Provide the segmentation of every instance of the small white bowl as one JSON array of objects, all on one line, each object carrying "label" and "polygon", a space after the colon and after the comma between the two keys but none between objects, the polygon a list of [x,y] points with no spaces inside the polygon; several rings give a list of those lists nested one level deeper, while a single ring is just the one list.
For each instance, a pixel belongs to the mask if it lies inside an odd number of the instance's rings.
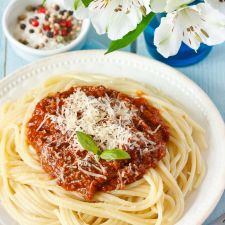
[{"label": "small white bowl", "polygon": [[[6,37],[12,46],[15,52],[21,57],[28,61],[32,61],[36,59],[53,55],[71,50],[77,50],[82,48],[86,41],[88,32],[90,27],[90,20],[88,19],[83,20],[81,31],[77,38],[72,41],[68,44],[62,47],[55,49],[47,50],[35,49],[31,47],[25,45],[21,43],[14,37],[13,33],[13,29],[15,28],[18,16],[24,13],[25,9],[28,4],[31,5],[35,5],[40,4],[40,1],[36,0],[28,0],[30,1],[24,0],[12,0],[8,5],[4,12],[2,22],[3,30]],[[57,3],[57,1],[52,1]]]}]

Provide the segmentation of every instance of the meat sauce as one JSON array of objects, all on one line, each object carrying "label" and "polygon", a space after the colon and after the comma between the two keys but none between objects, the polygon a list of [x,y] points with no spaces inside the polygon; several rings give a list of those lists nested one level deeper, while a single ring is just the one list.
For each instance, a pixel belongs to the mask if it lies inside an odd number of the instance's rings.
[{"label": "meat sauce", "polygon": [[[89,201],[93,198],[95,193],[99,191],[105,192],[117,189],[123,189],[127,185],[143,177],[148,169],[156,167],[158,161],[164,157],[166,152],[166,144],[169,139],[169,133],[168,128],[162,119],[159,111],[148,103],[147,100],[141,97],[133,98],[123,93],[100,86],[81,86],[80,88],[87,96],[91,96],[98,98],[107,95],[112,99],[118,99],[125,102],[131,106],[137,108],[137,116],[133,120],[129,126],[135,131],[141,131],[146,137],[155,142],[154,151],[146,151],[140,140],[138,148],[130,149],[125,148],[132,158],[128,160],[117,160],[107,161],[102,159],[97,160],[92,153],[82,149],[72,149],[69,147],[67,134],[63,134],[50,119],[45,119],[46,114],[56,115],[57,107],[61,108],[65,99],[76,91],[78,87],[73,87],[66,91],[46,97],[37,104],[33,112],[32,116],[27,125],[27,134],[28,142],[35,150],[39,158],[43,169],[49,174],[52,179],[56,179],[58,185],[69,191],[76,191],[82,194],[85,199]],[[82,169],[78,164],[78,155],[79,161],[85,160],[82,164]],[[92,176],[92,173],[99,175],[97,176]],[[147,132],[150,130],[154,132]],[[76,150],[76,154],[73,153]]]}]

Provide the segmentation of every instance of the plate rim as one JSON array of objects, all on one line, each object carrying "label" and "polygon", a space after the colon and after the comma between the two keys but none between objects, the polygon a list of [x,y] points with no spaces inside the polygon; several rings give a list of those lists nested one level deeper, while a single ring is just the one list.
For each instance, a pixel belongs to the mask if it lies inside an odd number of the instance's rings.
[{"label": "plate rim", "polygon": [[[174,77],[184,83],[187,83],[193,90],[199,94],[198,98],[204,100],[208,104],[210,111],[214,116],[215,122],[218,125],[217,130],[220,130],[221,136],[225,136],[225,130],[223,118],[215,105],[205,91],[200,88],[196,83],[186,76],[181,72],[159,61],[142,56],[127,52],[117,51],[103,57],[107,58],[106,59],[114,61],[118,58],[119,61],[124,60],[129,62],[133,60],[139,62],[150,64],[154,64],[156,66],[160,67],[161,70],[169,71],[169,75],[173,73]],[[35,72],[30,73],[30,76],[25,76],[19,77],[22,72],[27,70],[29,71],[34,66],[41,65],[46,66],[54,61],[54,59],[66,57],[71,57],[75,55],[79,58],[79,56],[83,56],[89,58],[97,58],[105,54],[105,50],[81,50],[83,51],[66,52],[68,53],[59,54],[49,57],[37,60],[20,68],[9,74],[0,80],[0,100],[4,94],[8,89],[15,88],[15,84],[18,82],[24,82],[27,78],[29,79]],[[200,224],[204,222],[216,206],[224,191],[225,187],[225,179],[222,179],[222,177],[225,177],[225,165],[224,168],[224,172],[219,179],[221,184],[217,189],[217,191],[214,195],[213,201],[202,214],[196,222],[196,224]],[[40,72],[42,71],[40,68]],[[3,86],[7,85],[7,87]]]}]

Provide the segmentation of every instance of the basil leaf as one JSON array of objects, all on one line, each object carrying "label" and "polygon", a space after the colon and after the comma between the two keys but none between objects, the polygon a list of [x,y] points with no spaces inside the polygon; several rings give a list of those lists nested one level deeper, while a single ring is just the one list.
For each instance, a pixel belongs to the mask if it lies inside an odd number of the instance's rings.
[{"label": "basil leaf", "polygon": [[100,158],[106,160],[116,160],[129,159],[131,158],[129,154],[130,153],[128,153],[125,151],[124,150],[115,148],[116,149],[106,150],[105,150],[101,153]]},{"label": "basil leaf", "polygon": [[82,0],[82,4],[83,3],[85,7],[88,7],[89,5],[93,0]]},{"label": "basil leaf", "polygon": [[44,6],[47,0],[43,0],[42,3],[43,7]]},{"label": "basil leaf", "polygon": [[78,131],[77,130],[76,134],[79,142],[82,147],[86,150],[93,152],[93,153],[98,155],[102,152],[101,151],[97,145],[96,143],[91,136],[82,132]]},{"label": "basil leaf", "polygon": [[125,47],[130,44],[134,41],[135,41],[137,37],[141,34],[150,22],[154,16],[155,14],[152,12],[147,15],[148,16],[143,17],[142,21],[138,24],[135,30],[131,31],[122,38],[118,40],[112,41],[107,52],[104,54],[107,54],[114,51],[122,48]]}]

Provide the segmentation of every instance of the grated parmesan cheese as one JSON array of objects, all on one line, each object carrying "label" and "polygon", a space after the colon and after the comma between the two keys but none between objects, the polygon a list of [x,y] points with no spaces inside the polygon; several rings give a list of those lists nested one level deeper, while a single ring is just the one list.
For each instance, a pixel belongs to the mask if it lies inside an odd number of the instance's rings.
[{"label": "grated parmesan cheese", "polygon": [[[69,142],[71,148],[78,149],[82,149],[76,137],[76,131],[81,131],[93,136],[94,139],[102,149],[124,148],[124,145],[126,148],[133,149],[138,147],[138,141],[140,140],[145,143],[145,146],[149,148],[155,144],[155,143],[144,136],[142,132],[136,130],[135,133],[130,127],[133,122],[133,117],[137,116],[137,109],[130,107],[129,103],[116,98],[110,98],[107,94],[102,97],[87,96],[85,92],[78,88],[75,92],[65,99],[61,108],[57,107],[56,115],[47,115],[45,119],[50,118],[51,122],[55,124],[56,129],[60,130],[63,135],[66,134],[68,137],[67,141]],[[41,125],[39,127],[40,130]]]}]

